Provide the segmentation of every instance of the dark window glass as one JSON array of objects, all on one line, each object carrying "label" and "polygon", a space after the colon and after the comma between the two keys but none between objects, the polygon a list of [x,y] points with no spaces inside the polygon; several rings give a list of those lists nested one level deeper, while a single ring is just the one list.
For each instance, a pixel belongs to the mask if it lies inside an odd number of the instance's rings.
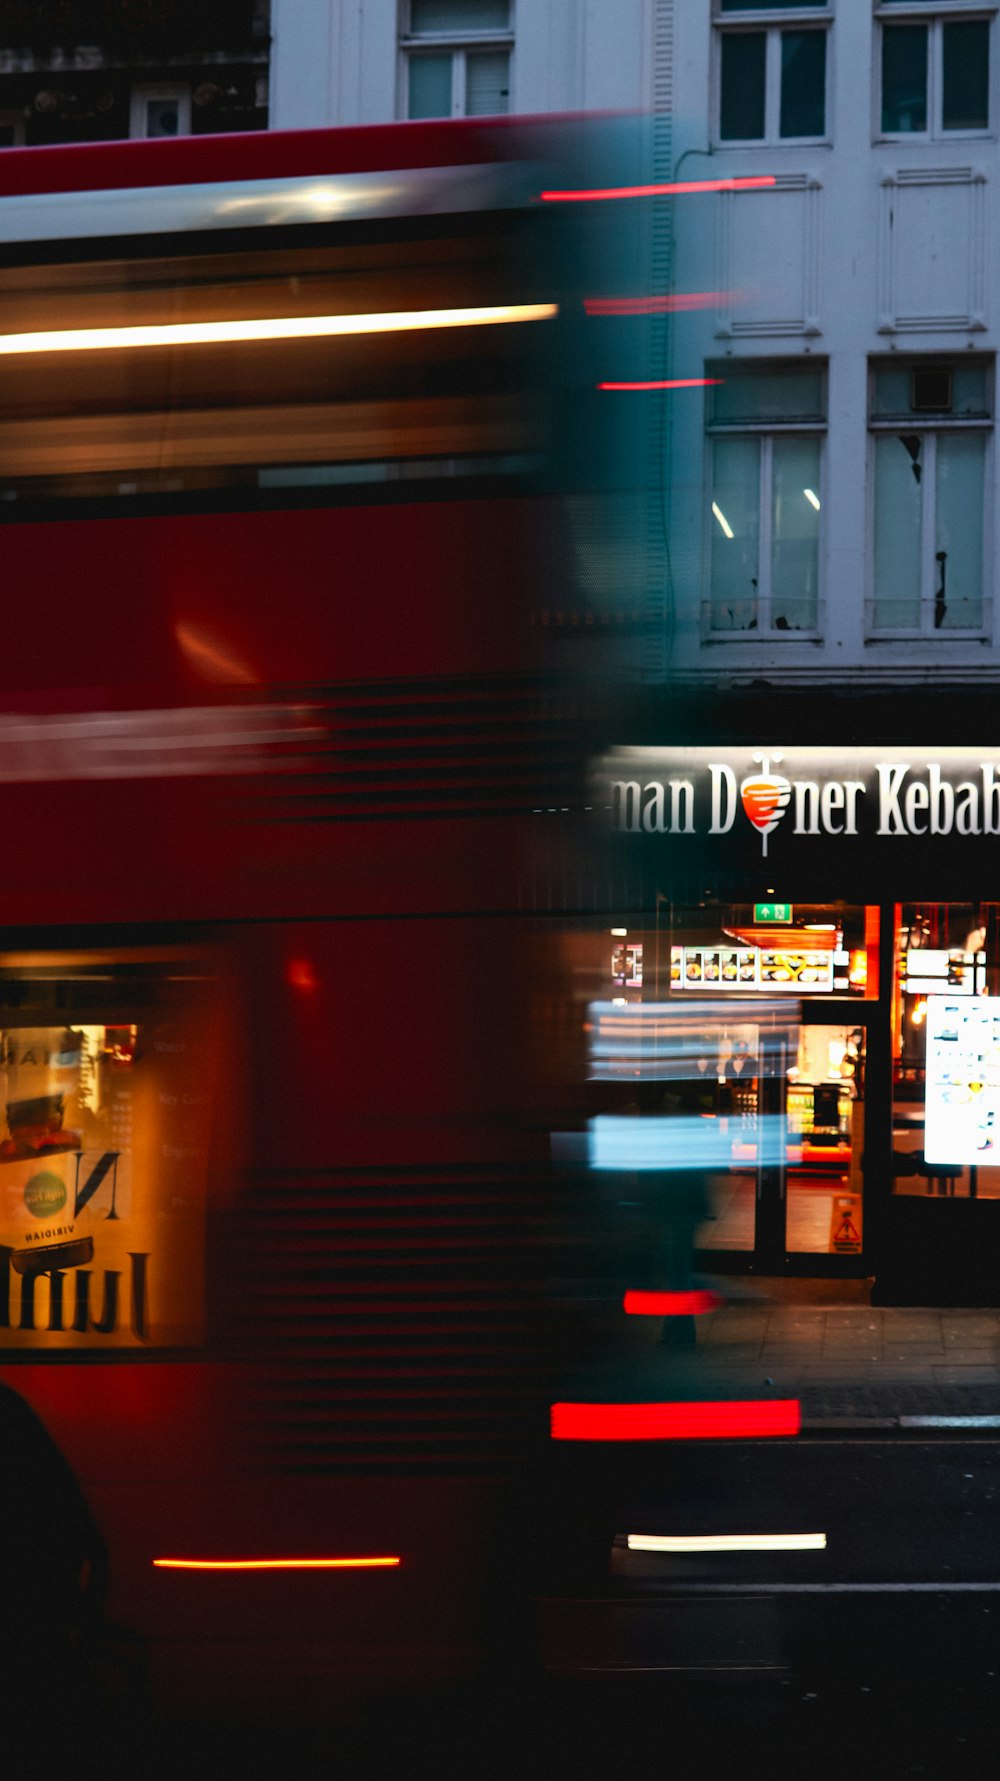
[{"label": "dark window glass", "polygon": [[882,131],[887,132],[924,132],[927,127],[927,27],[920,25],[883,27],[882,39]]},{"label": "dark window glass", "polygon": [[781,34],[781,80],[780,137],[822,136],[825,131],[825,66],[826,34],[824,30],[786,31]]},{"label": "dark window glass", "polygon": [[737,12],[747,10],[763,11],[768,10],[786,10],[792,5],[803,8],[808,7],[825,8],[829,0],[721,0],[720,11],[725,12]]},{"label": "dark window glass", "polygon": [[979,20],[943,24],[943,82],[942,125],[944,129],[959,130],[985,129],[988,125],[989,46],[989,21]]},{"label": "dark window glass", "polygon": [[745,140],[762,139],[765,131],[765,92],[766,36],[764,32],[724,34],[721,40],[721,74],[720,137],[724,140]]}]

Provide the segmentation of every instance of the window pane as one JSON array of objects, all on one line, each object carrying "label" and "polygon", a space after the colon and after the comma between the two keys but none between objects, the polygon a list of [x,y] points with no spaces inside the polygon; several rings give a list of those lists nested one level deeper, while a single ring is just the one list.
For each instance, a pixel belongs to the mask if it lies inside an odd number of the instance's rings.
[{"label": "window pane", "polygon": [[711,622],[713,629],[744,630],[755,627],[759,565],[759,487],[760,441],[753,439],[714,441],[713,450],[711,586]]},{"label": "window pane", "polygon": [[452,111],[452,58],[450,54],[428,56],[412,56],[409,61],[409,93],[408,116],[411,120],[450,116]]},{"label": "window pane", "polygon": [[721,378],[721,382],[711,387],[709,393],[710,424],[764,421],[821,421],[825,419],[822,367],[812,362],[793,368],[782,365],[740,366],[731,361],[719,361],[707,366],[707,375]]},{"label": "window pane", "polygon": [[882,39],[882,118],[881,127],[884,132],[924,132],[927,126],[927,53],[928,31],[926,26],[883,26]]},{"label": "window pane", "polygon": [[467,53],[466,62],[466,95],[465,112],[469,117],[506,113],[509,108],[509,55],[506,51]]},{"label": "window pane", "polygon": [[979,627],[982,622],[982,576],[985,437],[981,434],[941,433],[937,437],[935,571],[934,576],[935,609],[934,620],[936,628]]},{"label": "window pane", "polygon": [[822,136],[825,132],[825,68],[826,34],[824,30],[786,31],[781,33],[781,81],[780,136],[785,137]]},{"label": "window pane", "polygon": [[787,10],[792,6],[800,8],[812,7],[825,8],[828,0],[721,0],[720,12],[737,12],[747,10],[763,11],[768,10]]},{"label": "window pane", "polygon": [[765,84],[766,32],[726,33],[721,39],[720,138],[724,140],[754,140],[763,138],[765,127]]},{"label": "window pane", "polygon": [[962,130],[984,129],[988,127],[989,49],[990,24],[987,20],[945,23],[943,27],[943,88],[942,121],[943,129]]},{"label": "window pane", "polygon": [[457,35],[474,30],[505,30],[509,28],[510,16],[509,0],[411,0],[410,17],[410,33],[445,32]]},{"label": "window pane", "polygon": [[875,444],[875,521],[874,628],[919,628],[920,617],[920,570],[921,484],[915,472],[922,469],[923,443],[919,435],[877,437]]},{"label": "window pane", "polygon": [[818,618],[820,440],[812,439],[776,438],[773,443],[772,499],[771,624],[777,630],[815,629]]},{"label": "window pane", "polygon": [[877,368],[872,387],[872,415],[881,418],[907,418],[912,416],[913,375],[925,366],[932,369],[948,369],[951,375],[951,406],[948,413],[955,418],[982,418],[990,415],[990,406],[986,368],[982,362],[929,360],[912,362],[903,361]]}]

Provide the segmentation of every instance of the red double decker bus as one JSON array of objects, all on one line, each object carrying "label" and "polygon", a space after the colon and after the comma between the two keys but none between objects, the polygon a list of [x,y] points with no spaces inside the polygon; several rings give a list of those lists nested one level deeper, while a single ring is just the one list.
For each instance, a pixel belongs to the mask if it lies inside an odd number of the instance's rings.
[{"label": "red double decker bus", "polygon": [[548,1138],[537,1104],[530,1012],[543,988],[525,917],[546,906],[537,816],[577,797],[582,751],[548,714],[537,646],[540,613],[560,605],[559,499],[551,452],[571,260],[538,193],[566,181],[559,127],[473,123],[11,152],[0,161],[0,495],[6,590],[0,729],[5,844],[0,882],[1,1344],[4,1380],[36,1409],[76,1474],[109,1548],[110,1616],[140,1637],[163,1705],[320,1710],[337,1688],[452,1672],[475,1649],[492,1505],[504,1476],[546,1428],[552,1337],[545,1308]]}]

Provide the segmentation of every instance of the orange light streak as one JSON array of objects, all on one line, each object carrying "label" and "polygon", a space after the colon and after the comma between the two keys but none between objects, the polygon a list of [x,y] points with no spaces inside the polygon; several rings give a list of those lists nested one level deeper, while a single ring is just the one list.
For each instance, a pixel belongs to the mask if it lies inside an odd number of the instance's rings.
[{"label": "orange light streak", "polygon": [[541,201],[556,202],[576,202],[728,191],[772,187],[776,184],[775,176],[746,176],[748,177],[604,188],[541,192]]},{"label": "orange light streak", "polygon": [[732,300],[732,293],[720,291],[705,291],[662,296],[605,298],[584,298],[583,304],[586,314],[594,316],[621,316],[672,313],[722,306]]},{"label": "orange light streak", "polygon": [[152,1562],[155,1568],[199,1571],[238,1572],[272,1570],[324,1570],[358,1568],[377,1568],[398,1567],[402,1561],[398,1555],[329,1558],[282,1558],[223,1560],[213,1559],[209,1560],[165,1557],[155,1558]]}]

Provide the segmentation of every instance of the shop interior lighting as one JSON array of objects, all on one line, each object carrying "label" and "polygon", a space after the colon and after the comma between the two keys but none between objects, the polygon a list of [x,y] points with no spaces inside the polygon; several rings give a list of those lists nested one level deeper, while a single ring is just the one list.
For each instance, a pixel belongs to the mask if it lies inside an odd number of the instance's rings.
[{"label": "shop interior lighting", "polygon": [[402,1561],[398,1555],[370,1556],[298,1558],[218,1559],[199,1559],[166,1557],[154,1558],[153,1565],[157,1568],[194,1571],[241,1572],[275,1570],[325,1570],[363,1568],[387,1568],[398,1567]]},{"label": "shop interior lighting", "polygon": [[727,539],[732,540],[734,537],[734,533],[721,509],[717,503],[713,501],[712,506],[712,511],[722,530]]},{"label": "shop interior lighting", "polygon": [[805,497],[817,511],[821,511],[821,503],[819,498],[811,488],[804,488],[803,493]]},{"label": "shop interior lighting", "polygon": [[0,355],[123,349],[142,347],[177,346],[371,335],[528,322],[552,319],[559,313],[555,303],[537,303],[353,314],[251,318],[206,322],[61,329],[0,335]]},{"label": "shop interior lighting", "polygon": [[624,927],[615,927],[610,930],[611,935],[615,937],[627,937],[628,929]]},{"label": "shop interior lighting", "polygon": [[676,1554],[737,1551],[783,1551],[826,1550],[827,1538],[825,1532],[812,1533],[764,1534],[715,1534],[684,1536],[670,1536],[631,1534],[627,1536],[628,1551],[672,1553]]}]

